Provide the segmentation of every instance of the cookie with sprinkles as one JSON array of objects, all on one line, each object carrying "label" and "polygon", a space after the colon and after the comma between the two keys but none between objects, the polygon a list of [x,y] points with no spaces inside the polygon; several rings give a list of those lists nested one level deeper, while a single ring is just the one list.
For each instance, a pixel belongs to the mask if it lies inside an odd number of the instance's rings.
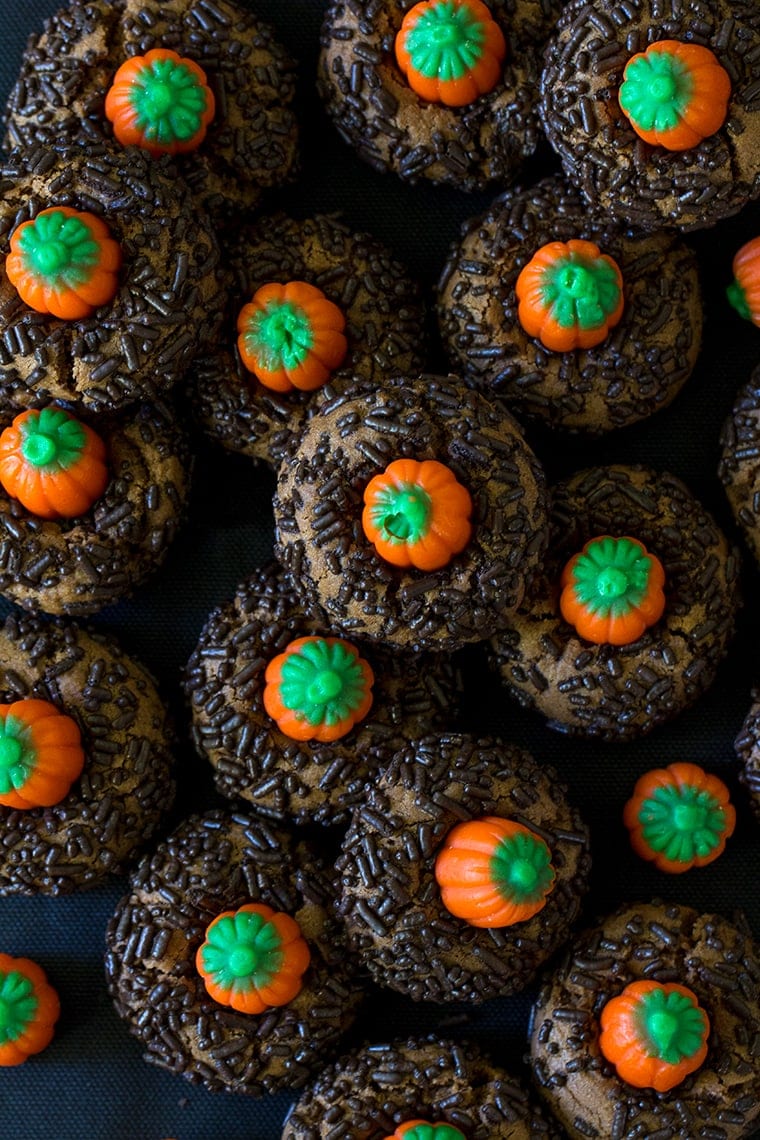
[{"label": "cookie with sprinkles", "polygon": [[657,1136],[665,1140],[705,1136],[734,1140],[753,1136],[760,1111],[760,1066],[753,1043],[760,1028],[757,981],[758,948],[745,924],[670,903],[627,904],[576,939],[541,990],[531,1012],[530,1041],[531,1063],[536,1088],[571,1138]]},{"label": "cookie with sprinkles", "polygon": [[337,863],[342,888],[336,910],[346,927],[352,949],[360,956],[375,981],[418,1000],[479,1002],[523,989],[569,934],[588,886],[590,863],[588,830],[552,769],[537,764],[528,753],[512,744],[448,733],[413,741],[399,753],[361,806],[356,808]]},{"label": "cookie with sprinkles", "polygon": [[347,1135],[360,1135],[370,1140],[478,1140],[549,1140],[558,1134],[518,1078],[493,1063],[471,1042],[458,1043],[432,1036],[369,1045],[343,1056],[323,1070],[288,1113],[281,1140],[326,1140],[342,1127]]},{"label": "cookie with sprinkles", "polygon": [[738,777],[745,787],[750,799],[750,805],[755,815],[760,819],[760,690],[753,689],[751,695],[751,703],[734,743],[735,751],[742,766]]},{"label": "cookie with sprinkles", "polygon": [[659,0],[621,6],[614,0],[576,0],[566,6],[547,45],[541,84],[541,115],[548,139],[560,157],[568,179],[579,188],[593,209],[644,230],[666,226],[689,230],[703,228],[732,215],[760,195],[760,159],[755,141],[760,117],[758,94],[760,41],[760,10],[748,0],[686,0],[666,13]]},{"label": "cookie with sprinkles", "polygon": [[47,20],[41,33],[30,40],[5,111],[6,145],[30,148],[83,139],[111,141],[115,147],[135,146],[152,156],[172,155],[191,190],[194,206],[225,220],[255,205],[263,189],[279,185],[291,176],[297,159],[297,123],[291,106],[295,88],[294,64],[268,27],[245,7],[228,0],[175,0],[159,3],[154,0],[75,0]]},{"label": "cookie with sprinkles", "polygon": [[[389,249],[370,235],[353,232],[337,218],[324,215],[298,220],[279,214],[242,228],[231,242],[222,237],[223,260],[229,271],[227,320],[213,352],[196,361],[190,375],[192,408],[204,431],[225,448],[274,465],[278,464],[309,416],[322,386],[352,376],[378,381],[390,374],[415,373],[423,367],[426,341],[424,311],[420,289]],[[292,297],[273,295],[273,283],[292,288],[298,282],[314,286],[339,312],[316,313],[316,321]],[[248,308],[261,289],[268,289],[261,304]],[[327,359],[330,365],[311,370],[309,364]],[[290,367],[291,379],[278,373],[284,364]]]},{"label": "cookie with sprinkles", "polygon": [[669,405],[694,369],[701,342],[702,310],[696,257],[680,238],[664,231],[647,235],[622,231],[585,209],[580,194],[558,177],[551,177],[529,189],[502,194],[483,215],[469,221],[451,251],[439,282],[438,315],[443,342],[453,366],[484,390],[500,397],[518,417],[529,417],[553,428],[597,434],[634,423]]},{"label": "cookie with sprinkles", "polygon": [[0,169],[0,408],[39,407],[44,401],[59,400],[96,412],[117,410],[143,400],[158,401],[183,377],[194,356],[212,340],[220,325],[224,297],[218,273],[218,246],[207,215],[193,206],[189,190],[167,165],[134,148],[127,153],[110,149],[104,142],[86,142],[80,146],[15,150]]},{"label": "cookie with sprinkles", "polygon": [[212,1091],[226,1090],[255,1096],[299,1087],[337,1051],[337,1042],[353,1021],[361,995],[339,926],[329,912],[335,888],[330,874],[309,847],[263,821],[217,811],[187,819],[138,866],[107,930],[106,977],[116,1008],[144,1048],[146,1059]]},{"label": "cookie with sprinkles", "polygon": [[335,637],[330,630],[306,615],[285,573],[272,564],[254,573],[240,585],[232,602],[216,609],[207,620],[186,670],[185,687],[192,714],[194,742],[199,753],[211,762],[218,791],[232,800],[245,799],[258,814],[305,823],[345,823],[352,808],[364,798],[368,786],[408,738],[452,723],[457,713],[460,678],[450,659],[439,655],[412,655]]},{"label": "cookie with sprinkles", "polygon": [[318,86],[328,112],[343,139],[377,171],[392,171],[410,182],[424,179],[472,190],[510,179],[522,163],[535,152],[540,137],[537,104],[541,49],[563,5],[557,0],[488,0],[428,0],[414,5],[408,0],[331,0],[322,25]]},{"label": "cookie with sprinkles", "polygon": [[730,413],[723,425],[720,438],[721,451],[718,472],[735,519],[741,530],[745,542],[756,562],[760,562],[760,450],[760,368],[756,368],[749,381],[738,392]]},{"label": "cookie with sprinkles", "polygon": [[275,502],[276,554],[288,571],[306,609],[348,636],[364,637],[406,647],[450,650],[486,637],[507,623],[539,565],[546,542],[546,503],[543,472],[511,414],[453,377],[424,376],[412,378],[390,377],[381,386],[361,381],[330,391],[305,426],[290,459],[280,465]]},{"label": "cookie with sprinkles", "polygon": [[88,632],[67,621],[49,622],[16,613],[6,619],[0,637],[0,895],[61,895],[99,884],[111,874],[122,872],[158,827],[173,799],[173,732],[162,699],[149,672],[106,635]]},{"label": "cookie with sprinkles", "polygon": [[739,603],[739,554],[704,508],[677,477],[641,466],[614,465],[583,470],[552,489],[551,538],[543,569],[507,630],[490,641],[491,658],[510,694],[547,718],[549,726],[563,732],[620,741],[643,735],[688,707],[711,685],[733,635]]}]

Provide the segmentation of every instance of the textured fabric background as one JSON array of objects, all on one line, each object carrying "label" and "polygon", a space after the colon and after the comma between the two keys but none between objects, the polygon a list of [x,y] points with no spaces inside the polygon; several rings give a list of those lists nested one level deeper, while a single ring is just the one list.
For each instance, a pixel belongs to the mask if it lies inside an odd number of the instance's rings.
[{"label": "textured fabric background", "polygon": [[[593,889],[584,909],[587,920],[625,900],[657,896],[727,913],[742,907],[760,937],[760,833],[737,781],[733,741],[749,705],[751,686],[759,674],[757,569],[745,559],[745,605],[736,641],[713,689],[698,706],[642,742],[617,747],[564,739],[502,697],[497,684],[486,676],[477,650],[464,655],[470,696],[466,727],[498,733],[530,748],[538,759],[556,766],[593,828]],[[139,1046],[112,1010],[103,979],[103,930],[126,880],[66,900],[0,900],[0,950],[38,959],[61,994],[63,1012],[54,1045],[23,1067],[0,1072],[0,1132],[14,1140],[217,1140],[277,1140],[290,1098],[284,1095],[268,1101],[207,1093],[143,1063]],[[114,633],[152,668],[178,717],[184,742],[176,759],[181,796],[175,815],[216,802],[204,766],[190,753],[178,678],[209,609],[229,597],[239,579],[270,556],[272,477],[200,443],[191,519],[160,574],[132,601],[103,612],[92,623]],[[731,223],[692,239],[701,259],[707,316],[705,346],[696,372],[674,405],[651,421],[598,442],[566,441],[529,434],[552,479],[591,463],[639,461],[670,470],[684,479],[732,535],[736,533],[716,475],[719,428],[738,389],[760,358],[760,331],[737,318],[722,297],[734,249],[760,231],[760,211],[751,208]],[[315,63],[323,0],[249,0],[274,26],[301,66],[299,103],[303,133],[302,176],[275,201],[297,213],[338,210],[353,227],[373,232],[394,250],[430,290],[462,221],[486,207],[491,195],[467,196],[429,186],[409,187],[362,166],[339,140],[314,98]],[[726,854],[714,866],[679,877],[666,877],[633,858],[619,817],[638,774],[674,760],[693,760],[719,773],[731,787],[740,818]],[[417,1008],[397,996],[372,991],[352,1040],[375,1039],[435,1028],[482,1042],[498,1062],[517,1070],[523,1054],[530,994],[473,1008]],[[3,31],[0,52],[0,92],[3,102],[17,70],[26,36],[59,6],[56,0],[0,0]],[[545,154],[524,176],[526,183],[553,166]],[[434,351],[430,369],[443,366]]]}]

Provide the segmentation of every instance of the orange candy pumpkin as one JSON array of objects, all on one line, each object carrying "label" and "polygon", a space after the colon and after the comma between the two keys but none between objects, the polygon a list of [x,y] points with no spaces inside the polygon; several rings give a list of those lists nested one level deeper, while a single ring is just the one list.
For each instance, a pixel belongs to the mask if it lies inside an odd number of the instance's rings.
[{"label": "orange candy pumpkin", "polygon": [[396,60],[410,87],[421,99],[454,107],[466,106],[492,90],[501,78],[506,46],[503,34],[487,6],[479,0],[422,0],[407,11],[395,41]]},{"label": "orange candy pumpkin", "polygon": [[49,702],[36,699],[26,699],[0,706],[0,804],[20,810],[55,805],[65,798],[71,786],[80,777],[85,759],[79,729],[75,721],[61,712]]},{"label": "orange candy pumpkin", "polygon": [[15,958],[0,952],[0,1068],[21,1065],[30,1056],[40,1052],[48,1046],[54,1035],[54,1028],[60,1014],[60,1003],[57,993],[49,984],[42,968],[28,958]]},{"label": "orange candy pumpkin", "polygon": [[458,1128],[447,1123],[439,1123],[433,1124],[424,1120],[411,1120],[398,1125],[392,1136],[386,1137],[386,1140],[465,1140],[464,1135]]},{"label": "orange candy pumpkin", "polygon": [[661,562],[637,540],[629,537],[617,538],[605,535],[591,540],[566,564],[561,577],[560,609],[564,619],[575,628],[579,636],[595,644],[627,645],[633,643],[662,616],[665,606],[664,584],[665,576]]},{"label": "orange candy pumpkin", "polygon": [[366,716],[373,703],[372,688],[374,676],[371,668],[352,644],[341,639],[311,636],[294,640],[266,668],[263,701],[267,714],[275,720],[280,731],[289,737],[301,741],[331,742],[343,737]]},{"label": "orange candy pumpkin", "polygon": [[760,236],[744,244],[738,251],[734,257],[732,265],[734,280],[727,290],[727,295],[730,303],[741,316],[760,326]]}]

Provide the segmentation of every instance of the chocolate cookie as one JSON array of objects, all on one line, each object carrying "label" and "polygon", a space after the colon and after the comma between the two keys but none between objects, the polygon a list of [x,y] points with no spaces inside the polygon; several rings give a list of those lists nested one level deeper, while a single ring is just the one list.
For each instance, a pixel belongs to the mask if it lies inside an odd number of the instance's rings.
[{"label": "chocolate cookie", "polygon": [[[259,21],[248,9],[225,0],[107,0],[75,0],[46,21],[43,32],[30,40],[6,109],[7,145],[31,148],[56,144],[60,140],[113,140],[113,128],[105,112],[105,98],[120,65],[157,49],[167,49],[201,66],[214,98],[214,116],[198,149],[176,155],[177,168],[191,188],[194,206],[222,218],[255,205],[263,188],[279,185],[291,175],[297,156],[297,125],[290,106],[295,93],[294,65],[267,25]],[[176,254],[176,241],[168,247]]]},{"label": "chocolate cookie", "polygon": [[[16,150],[0,169],[0,347],[0,407],[36,407],[51,400],[63,400],[96,412],[115,410],[142,400],[155,400],[177,383],[198,351],[214,337],[220,324],[223,297],[217,276],[218,248],[206,216],[193,206],[187,189],[164,163],[158,163],[141,151],[114,152],[101,142],[74,148]],[[115,296],[88,315],[63,319],[25,304],[7,274],[10,241],[20,225],[53,208],[73,209],[102,221],[120,248],[121,264]],[[51,252],[45,257],[58,256],[54,241]]]},{"label": "chocolate cookie", "polygon": [[758,447],[760,440],[760,367],[753,372],[750,382],[743,386],[738,393],[731,412],[723,425],[721,436],[721,456],[718,471],[735,518],[742,531],[745,540],[756,561],[760,562],[760,467]]},{"label": "chocolate cookie", "polygon": [[237,232],[234,241],[223,243],[224,259],[230,270],[227,330],[212,354],[197,360],[192,370],[192,407],[205,432],[226,448],[277,465],[313,408],[315,393],[294,388],[284,393],[265,386],[245,366],[236,345],[239,310],[265,284],[304,281],[319,288],[341,311],[345,319],[346,356],[332,377],[355,376],[376,381],[389,374],[414,374],[423,367],[425,347],[424,312],[419,287],[411,281],[406,270],[383,244],[367,234],[356,234],[335,218],[323,215],[300,221],[279,214]]},{"label": "chocolate cookie", "polygon": [[[337,692],[325,687],[333,678],[330,631],[306,615],[284,573],[272,564],[256,572],[241,584],[232,602],[212,612],[187,667],[185,685],[192,712],[194,741],[199,753],[211,762],[217,788],[226,797],[247,799],[257,812],[275,818],[290,817],[298,822],[341,823],[407,739],[450,723],[456,712],[459,679],[448,657],[405,654],[358,643],[355,647],[374,675],[371,710],[334,740],[321,740],[322,728],[341,713],[352,721],[366,687],[354,694],[355,661],[342,653],[338,663],[343,684]],[[290,705],[305,709],[301,716],[312,719],[313,739],[296,739],[269,714],[265,703],[272,690],[267,681],[272,661],[298,638],[318,638],[326,661],[300,659],[285,682],[298,682],[298,694],[290,693]]]},{"label": "chocolate cookie", "polygon": [[[46,518],[34,513],[0,487],[0,593],[27,608],[56,614],[89,615],[130,594],[161,565],[185,515],[192,465],[186,436],[168,404],[142,405],[119,417],[105,416],[90,418],[106,448],[108,474],[105,489],[89,509],[75,518]],[[0,431],[11,423],[12,413],[0,414]]]},{"label": "chocolate cookie", "polygon": [[[416,379],[390,378],[380,387],[362,383],[332,394],[306,424],[291,460],[281,465],[275,502],[276,552],[309,610],[342,632],[414,647],[452,649],[487,636],[507,623],[539,565],[546,541],[546,505],[543,473],[511,415],[452,377],[423,376]],[[372,477],[384,475],[389,480],[387,513],[376,515],[384,533],[387,524],[424,543],[435,536],[439,511],[447,509],[452,476],[464,487],[472,502],[471,538],[462,548],[461,486],[454,511],[457,521],[443,523],[440,546],[449,563],[430,570],[392,564],[378,554],[362,529],[362,498]],[[449,479],[444,490],[426,491],[424,473],[414,470],[397,483],[389,465],[400,457],[436,461],[436,479]]]},{"label": "chocolate cookie", "polygon": [[[107,930],[106,976],[117,1010],[144,1046],[146,1059],[212,1091],[225,1090],[256,1095],[300,1086],[325,1062],[341,1034],[351,1025],[361,994],[353,979],[340,929],[328,913],[333,886],[329,875],[307,846],[259,821],[216,811],[187,819],[136,868],[128,894],[121,900]],[[195,961],[211,923],[221,916],[253,903],[266,906],[281,917],[286,914],[307,944],[310,961],[299,991],[284,1005],[272,1005],[260,1014],[243,1012],[212,997]],[[237,977],[240,994],[248,993],[244,966],[254,959],[238,920],[239,945],[231,931],[216,943],[226,956],[233,956],[227,972]],[[274,988],[281,968],[263,959],[260,970]],[[278,935],[266,925],[261,932],[277,949]]]},{"label": "chocolate cookie", "polygon": [[[601,433],[636,422],[667,406],[688,378],[696,362],[701,340],[702,314],[696,256],[676,237],[663,232],[646,235],[623,232],[584,210],[579,194],[553,177],[532,188],[501,195],[485,214],[466,223],[461,240],[453,246],[439,284],[438,312],[442,338],[452,364],[478,386],[503,398],[513,412],[567,430]],[[543,279],[555,282],[553,299],[536,314],[537,301],[524,301],[539,323],[560,312],[568,325],[568,347],[555,349],[542,342],[552,338],[524,327],[515,287],[525,267],[541,258]],[[622,276],[623,311],[614,327],[611,321],[621,290],[613,287],[607,311],[599,306],[605,281],[595,278],[608,272],[607,257],[614,260]],[[569,346],[595,329],[594,343],[583,349]],[[580,248],[580,242],[593,243],[600,257]],[[556,282],[564,265],[567,279]],[[579,269],[587,275],[579,284]],[[583,307],[592,306],[590,317]]]},{"label": "chocolate cookie", "polygon": [[[571,1137],[583,1140],[592,1137],[626,1140],[644,1136],[673,1140],[680,1137],[736,1139],[752,1136],[760,1108],[760,1071],[754,1043],[760,1027],[758,996],[759,954],[747,930],[722,917],[671,904],[645,903],[621,908],[577,940],[542,989],[531,1013],[530,1043],[533,1073],[539,1091]],[[600,1050],[600,1017],[605,1018],[604,1009],[632,982],[642,982],[683,985],[691,991],[710,1021],[706,1058],[693,1074],[667,1092],[649,1087],[634,1087],[620,1076]]]},{"label": "chocolate cookie", "polygon": [[411,6],[410,0],[333,0],[326,10],[322,30],[318,88],[341,136],[377,171],[391,170],[410,182],[423,178],[469,190],[510,179],[519,165],[536,150],[540,134],[536,105],[542,45],[561,9],[560,0],[490,0],[488,8],[506,42],[506,56],[497,69],[495,85],[489,91],[463,105],[447,105],[421,98],[410,85],[393,57],[395,39]]},{"label": "chocolate cookie", "polygon": [[[638,465],[586,469],[554,488],[550,544],[544,568],[507,632],[497,634],[490,643],[495,665],[512,696],[547,717],[549,726],[560,731],[612,740],[629,739],[646,733],[692,704],[711,684],[733,633],[739,601],[738,585],[739,556],[710,516],[679,479]],[[583,637],[561,616],[558,603],[562,568],[590,540],[605,536],[632,536],[660,560],[665,576],[663,617],[629,644],[594,643]]]},{"label": "chocolate cookie", "polygon": [[[705,227],[734,214],[760,194],[760,152],[756,143],[760,126],[760,63],[760,11],[752,0],[687,0],[666,12],[659,0],[645,0],[621,7],[615,0],[575,0],[567,5],[547,46],[541,84],[541,114],[548,139],[559,155],[568,178],[580,188],[590,205],[609,216],[644,229],[672,226],[691,230]],[[630,59],[660,40],[706,48],[726,74],[731,93],[725,113],[703,129],[713,131],[700,139],[700,129],[690,139],[659,137],[686,149],[669,149],[638,134],[618,101]],[[688,89],[692,64],[675,61],[673,75],[676,97],[672,106],[649,112],[654,122],[678,123],[682,115],[693,116]],[[639,110],[638,121],[642,131],[651,126],[641,92],[631,89],[631,97],[622,99]],[[695,101],[712,109],[718,101],[712,88],[698,89],[691,83]],[[643,61],[644,75],[627,72],[627,84],[647,83],[646,71],[651,66],[652,53]]]},{"label": "chocolate cookie", "polygon": [[[590,864],[588,831],[577,811],[566,802],[565,789],[552,769],[536,764],[528,753],[513,745],[452,734],[414,741],[398,755],[355,814],[336,865],[341,877],[341,896],[336,908],[347,929],[351,946],[361,957],[376,982],[409,995],[413,1000],[480,1002],[492,997],[514,993],[527,986],[543,963],[567,937],[588,884]],[[503,877],[494,868],[502,857],[508,862],[514,856],[527,871],[522,889],[505,863]],[[478,861],[487,852],[492,861],[484,878]],[[486,829],[470,826],[462,833],[463,821],[485,821]],[[453,847],[455,866],[450,870],[446,850]]]},{"label": "chocolate cookie", "polygon": [[[284,1125],[282,1140],[327,1140],[341,1128],[344,1135],[360,1135],[368,1140],[382,1140],[406,1122],[424,1120],[434,1124],[448,1124],[472,1140],[547,1140],[557,1134],[517,1079],[489,1061],[473,1043],[461,1043],[429,1037],[369,1046],[343,1057],[320,1073],[318,1079],[307,1088],[290,1111]],[[454,1140],[446,1130],[440,1140]]]},{"label": "chocolate cookie", "polygon": [[[29,750],[36,728],[24,728],[27,718],[20,704],[38,705],[43,700],[76,723],[81,737],[85,765],[58,802],[20,809],[0,803],[0,895],[64,894],[100,883],[108,874],[120,872],[156,829],[173,798],[173,735],[161,697],[150,674],[106,635],[85,631],[72,623],[48,622],[16,613],[7,618],[0,634],[0,691],[3,703],[12,707],[4,721],[2,754],[0,758],[0,790],[16,789],[22,796],[44,777],[49,757],[38,748],[36,758]],[[25,751],[9,747],[9,735],[17,739]],[[48,744],[50,729],[39,742]],[[42,710],[30,709],[37,717]]]},{"label": "chocolate cookie", "polygon": [[746,788],[750,798],[750,805],[755,814],[760,818],[760,691],[753,689],[751,695],[752,703],[734,744],[737,755],[744,768],[739,772],[739,778]]}]

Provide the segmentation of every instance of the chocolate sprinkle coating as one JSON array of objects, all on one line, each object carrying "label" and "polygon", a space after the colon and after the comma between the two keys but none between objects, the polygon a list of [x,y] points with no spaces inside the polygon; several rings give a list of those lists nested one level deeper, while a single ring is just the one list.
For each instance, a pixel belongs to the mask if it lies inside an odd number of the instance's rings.
[{"label": "chocolate sprinkle coating", "polygon": [[423,367],[425,352],[424,308],[419,287],[409,279],[408,271],[381,242],[367,234],[355,233],[333,216],[320,215],[301,221],[279,214],[236,232],[234,241],[222,242],[224,261],[230,272],[228,309],[223,337],[212,353],[196,361],[191,373],[193,411],[207,434],[228,449],[277,466],[287,452],[314,406],[314,393],[295,390],[285,395],[264,387],[243,365],[236,347],[238,313],[260,287],[271,282],[305,281],[319,288],[345,315],[348,353],[341,367],[334,372],[330,382],[353,375],[378,382],[386,375],[415,373]]},{"label": "chocolate sprinkle coating", "polygon": [[458,702],[460,679],[449,658],[442,655],[413,656],[358,642],[354,646],[368,663],[375,677],[372,709],[350,733],[331,743],[297,741],[283,734],[264,708],[265,668],[291,641],[304,636],[333,636],[330,630],[305,614],[284,572],[272,564],[255,572],[240,585],[231,603],[212,611],[186,669],[185,690],[191,707],[193,737],[197,750],[211,762],[218,791],[229,798],[247,800],[257,813],[274,818],[289,817],[300,823],[346,823],[350,809],[360,803],[377,776],[409,738],[451,724]]},{"label": "chocolate sprinkle coating", "polygon": [[155,831],[173,801],[173,729],[149,671],[125,653],[110,636],[83,629],[68,621],[44,622],[16,612],[7,618],[0,632],[0,701],[6,704],[30,698],[48,701],[78,724],[86,759],[83,771],[64,799],[54,806],[19,810],[0,805],[0,895],[61,895],[94,886],[113,873],[121,873]]},{"label": "chocolate sprinkle coating", "polygon": [[[215,337],[220,324],[224,299],[217,273],[219,253],[207,216],[194,207],[188,190],[165,159],[158,163],[136,148],[117,153],[101,142],[70,148],[17,150],[0,165],[0,407],[37,407],[51,400],[63,400],[96,412],[116,410],[141,400],[154,400],[171,389],[183,375],[196,353]],[[117,295],[87,318],[63,321],[25,306],[4,272],[11,234],[19,224],[54,206],[67,206],[100,216],[121,248],[123,260]]]},{"label": "chocolate sprinkle coating", "polygon": [[[289,571],[307,610],[345,633],[417,648],[453,649],[480,639],[505,626],[537,570],[547,542],[546,501],[543,472],[511,415],[456,379],[424,375],[415,379],[389,378],[381,388],[361,383],[328,394],[305,427],[292,459],[281,464],[274,504],[276,527],[275,554]],[[364,491],[370,479],[399,457],[435,459],[447,465],[471,494],[473,534],[468,546],[445,567],[434,571],[403,570],[384,562],[364,535],[361,525]]]},{"label": "chocolate sprinkle coating", "polygon": [[[127,416],[92,418],[90,424],[106,445],[111,478],[103,494],[84,515],[77,518],[45,520],[33,515],[0,487],[0,593],[26,608],[56,614],[89,615],[128,595],[161,566],[186,513],[192,467],[187,438],[171,407],[165,404],[144,405],[131,409]],[[13,413],[0,414],[0,432],[11,423]]]},{"label": "chocolate sprinkle coating", "polygon": [[718,474],[724,488],[735,519],[756,562],[760,563],[760,367],[754,370],[750,381],[739,390],[731,412],[724,423],[720,436],[721,452]]},{"label": "chocolate sprinkle coating", "polygon": [[192,190],[192,210],[200,207],[220,220],[255,205],[263,188],[279,185],[292,175],[297,159],[297,124],[290,106],[295,92],[295,68],[286,51],[277,43],[269,26],[260,22],[251,11],[227,0],[76,0],[47,20],[42,33],[28,42],[20,73],[5,108],[6,146],[52,146],[60,140],[115,143],[111,124],[105,116],[104,101],[116,71],[125,60],[157,48],[170,49],[202,66],[215,99],[215,114],[199,150],[177,156],[177,168]]},{"label": "chocolate sprinkle coating", "polygon": [[756,816],[760,819],[760,690],[753,689],[751,695],[752,703],[733,746],[743,767],[739,774],[739,778],[747,790],[750,800],[750,805]]},{"label": "chocolate sprinkle coating", "polygon": [[[704,228],[734,214],[760,194],[760,149],[757,142],[760,126],[760,10],[755,0],[608,0],[575,0],[567,5],[546,48],[540,109],[547,137],[559,155],[568,178],[580,189],[592,207],[642,229],[656,229],[664,225],[689,230]],[[689,150],[671,151],[645,143],[636,133],[618,105],[618,95],[626,63],[633,54],[645,51],[649,44],[667,38],[709,47],[732,81],[726,122],[716,133]]]},{"label": "chocolate sprinkle coating", "polygon": [[[136,868],[128,894],[120,901],[107,929],[106,978],[117,1010],[146,1049],[144,1059],[214,1091],[226,1090],[256,1096],[302,1085],[333,1053],[339,1037],[349,1028],[361,998],[338,926],[328,913],[333,887],[329,873],[307,847],[262,821],[217,811],[188,818]],[[287,1004],[254,1016],[240,1013],[211,999],[194,964],[208,924],[221,913],[251,902],[261,902],[296,919],[309,946],[311,962],[299,993]]]},{"label": "chocolate sprinkle coating", "polygon": [[430,1037],[370,1045],[342,1058],[322,1071],[290,1111],[284,1125],[282,1140],[328,1140],[358,1136],[368,1140],[385,1140],[400,1124],[415,1119],[451,1124],[462,1131],[467,1140],[545,1140],[558,1135],[517,1079],[484,1057],[475,1045]]},{"label": "chocolate sprinkle coating", "polygon": [[519,165],[535,151],[541,134],[537,108],[541,47],[562,7],[561,0],[489,0],[488,8],[508,43],[500,81],[491,91],[465,107],[449,107],[420,99],[407,83],[394,58],[394,41],[412,0],[334,0],[328,5],[322,27],[318,90],[342,138],[378,172],[390,170],[412,183],[422,178],[471,190],[510,179]]},{"label": "chocolate sprinkle coating", "polygon": [[[511,744],[448,733],[412,742],[400,753],[354,816],[336,865],[342,883],[337,912],[346,925],[352,949],[360,955],[375,981],[419,1000],[439,1002],[464,1001],[475,1003],[522,990],[567,937],[588,886],[590,863],[588,830],[577,811],[566,802],[566,790],[551,767],[538,765],[527,752]],[[434,873],[435,858],[453,827],[462,821],[493,815],[513,820],[535,831],[549,847],[556,878],[543,908],[529,920],[500,928],[478,928],[452,915],[443,904]]]},{"label": "chocolate sprinkle coating", "polygon": [[[442,338],[452,364],[478,386],[501,397],[516,415],[544,421],[549,427],[597,434],[634,423],[669,405],[692,372],[701,346],[702,314],[697,259],[678,237],[664,232],[649,235],[624,233],[585,211],[579,194],[558,178],[550,178],[529,189],[500,195],[485,214],[466,223],[460,241],[453,246],[439,284],[438,312]],[[616,262],[622,272],[625,306],[621,320],[600,344],[588,350],[552,352],[525,332],[519,320],[515,283],[521,270],[545,243],[577,239],[591,241]]]},{"label": "chocolate sprinkle coating", "polygon": [[[539,1091],[568,1132],[575,1140],[638,1140],[644,1136],[658,1140],[739,1140],[754,1133],[753,1124],[760,1113],[760,1065],[757,1058],[760,1035],[760,953],[747,930],[713,914],[702,915],[690,908],[654,902],[624,906],[578,939],[538,995],[531,1017],[530,1043],[533,1074]],[[667,1093],[633,1087],[620,1079],[598,1050],[599,1016],[606,1002],[636,980],[681,983],[692,990],[711,1021],[707,1059],[697,1071]]]},{"label": "chocolate sprinkle coating", "polygon": [[[710,686],[733,633],[739,601],[739,553],[719,529],[710,515],[677,477],[638,466],[616,466],[586,469],[554,489],[551,536],[543,573],[506,633],[497,634],[490,643],[494,663],[512,696],[547,717],[549,727],[565,732],[610,740],[624,740],[643,735],[692,704]],[[603,535],[636,537],[662,563],[665,573],[666,608],[662,618],[628,646],[597,645],[580,638],[559,614],[559,581],[564,565],[588,540]]]}]

